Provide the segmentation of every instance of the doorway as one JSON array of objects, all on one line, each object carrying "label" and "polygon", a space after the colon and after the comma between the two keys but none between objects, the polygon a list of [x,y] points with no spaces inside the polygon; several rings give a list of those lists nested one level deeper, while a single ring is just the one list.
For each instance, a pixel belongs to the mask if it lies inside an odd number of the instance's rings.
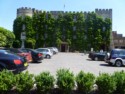
[{"label": "doorway", "polygon": [[68,43],[66,42],[62,42],[60,46],[60,51],[63,52],[68,52],[69,48],[68,50]]}]

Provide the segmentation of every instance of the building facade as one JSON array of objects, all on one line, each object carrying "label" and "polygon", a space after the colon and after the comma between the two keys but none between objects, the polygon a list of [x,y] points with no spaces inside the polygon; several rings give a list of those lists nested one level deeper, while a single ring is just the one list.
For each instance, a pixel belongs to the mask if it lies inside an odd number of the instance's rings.
[{"label": "building facade", "polygon": [[[44,10],[36,10],[35,8],[31,8],[23,7],[22,8],[18,8],[17,11],[17,17],[23,16],[21,17],[28,16],[32,17],[34,13],[44,12],[42,11]],[[107,18],[111,19],[111,23],[112,21],[112,9],[95,9],[95,11],[94,12],[98,15],[102,17],[103,19]],[[56,18],[57,18],[59,14],[64,14],[70,11],[45,11],[51,13],[55,19]],[[111,42],[110,43],[110,49],[114,48],[114,45],[113,41],[112,32],[109,34],[111,35],[110,38]],[[84,15],[87,16],[87,13],[89,12],[83,12]],[[75,27],[73,27],[73,30],[75,30]],[[111,32],[112,30],[112,25],[111,27]],[[73,36],[74,38],[76,37],[74,36]],[[75,21],[75,16],[74,19]],[[105,30],[105,27],[104,28]]]},{"label": "building facade", "polygon": [[114,48],[121,48],[125,49],[125,36],[124,38],[122,34],[117,34],[117,31],[112,31],[113,38]]}]

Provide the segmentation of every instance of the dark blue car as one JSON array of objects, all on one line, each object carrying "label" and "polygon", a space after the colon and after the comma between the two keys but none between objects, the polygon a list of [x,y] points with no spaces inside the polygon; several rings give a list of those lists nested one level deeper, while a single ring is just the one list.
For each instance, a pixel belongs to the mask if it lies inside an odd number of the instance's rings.
[{"label": "dark blue car", "polygon": [[26,69],[28,67],[28,63],[26,61],[25,57],[21,57],[6,50],[0,50],[0,71],[3,71],[1,70],[6,69],[13,72],[13,73],[17,73],[22,71]]},{"label": "dark blue car", "polygon": [[104,61],[105,59],[106,52],[90,52],[88,56],[90,59],[98,61],[99,60]]}]

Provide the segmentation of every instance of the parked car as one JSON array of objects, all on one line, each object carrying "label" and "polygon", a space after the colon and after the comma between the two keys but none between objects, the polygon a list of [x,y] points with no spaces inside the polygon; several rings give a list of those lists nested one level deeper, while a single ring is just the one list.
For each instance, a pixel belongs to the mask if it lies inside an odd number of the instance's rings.
[{"label": "parked car", "polygon": [[28,64],[25,58],[26,57],[21,57],[17,55],[13,54],[10,52],[6,50],[0,50],[0,71],[3,71],[1,70],[6,69],[13,72],[13,73],[17,73],[22,71],[26,69],[28,66]]},{"label": "parked car", "polygon": [[22,51],[18,48],[4,48],[4,50],[9,50],[10,52],[18,54],[18,55],[26,57],[26,59],[28,63],[31,62],[32,62],[32,58],[31,53],[27,52],[24,52]]},{"label": "parked car", "polygon": [[106,54],[105,58],[105,62],[109,64],[110,65],[116,65],[114,66],[121,67],[119,66],[125,65],[125,49],[112,49],[109,54]]},{"label": "parked car", "polygon": [[50,49],[46,48],[39,48],[35,50],[42,53],[43,53],[44,57],[45,58],[46,58],[50,59],[53,55],[52,51]]},{"label": "parked car", "polygon": [[97,61],[100,60],[104,61],[105,59],[106,52],[90,52],[88,56],[90,58],[93,60]]},{"label": "parked car", "polygon": [[47,47],[53,51],[53,54],[57,54],[58,53],[58,49],[55,47]]},{"label": "parked car", "polygon": [[31,53],[32,58],[33,62],[42,62],[42,61],[44,57],[45,56],[41,53],[33,49],[27,48],[20,48],[21,51],[22,49],[22,51],[27,53]]}]

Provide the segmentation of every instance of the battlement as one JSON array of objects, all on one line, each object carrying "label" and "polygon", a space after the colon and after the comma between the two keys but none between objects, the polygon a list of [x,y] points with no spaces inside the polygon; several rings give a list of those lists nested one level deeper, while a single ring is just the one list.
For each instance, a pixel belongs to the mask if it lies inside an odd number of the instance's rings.
[{"label": "battlement", "polygon": [[110,18],[112,21],[112,9],[95,9],[95,13],[98,15],[103,17],[103,19],[108,18]]},{"label": "battlement", "polygon": [[21,7],[23,8],[18,8],[17,11],[17,13],[22,13],[23,12],[28,13],[32,13],[32,9],[27,7]]},{"label": "battlement", "polygon": [[112,13],[112,9],[95,9],[95,10],[96,13],[100,13],[103,14],[101,13],[106,14]]},{"label": "battlement", "polygon": [[[32,17],[34,13],[37,13],[44,12],[44,11],[35,9],[35,8],[21,7],[22,8],[18,8],[17,11],[17,17],[22,16],[28,16]],[[105,18],[109,18],[112,19],[112,9],[95,9],[95,11],[96,14],[103,17],[105,20]],[[68,13],[82,13],[86,16],[84,17],[87,17],[87,14],[93,12],[95,12],[93,11],[89,11],[85,12],[87,11],[83,12],[71,11],[45,11],[47,13],[51,13],[53,16],[54,17],[55,16],[56,18],[59,14],[63,14],[64,15]]]},{"label": "battlement", "polygon": [[32,17],[33,13],[33,9],[26,7],[20,7],[22,8],[18,8],[17,11],[17,17],[20,16],[27,16],[25,15],[30,16]]}]

